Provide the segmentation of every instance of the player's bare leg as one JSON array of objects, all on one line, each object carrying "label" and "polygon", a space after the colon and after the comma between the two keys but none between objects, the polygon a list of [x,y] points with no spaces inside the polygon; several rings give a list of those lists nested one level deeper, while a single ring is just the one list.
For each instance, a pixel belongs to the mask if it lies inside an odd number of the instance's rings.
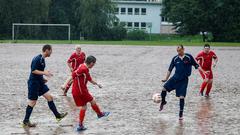
[{"label": "player's bare leg", "polygon": [[30,120],[29,120],[33,109],[36,104],[37,100],[29,100],[28,103],[28,107],[27,105],[25,117],[23,121],[23,127],[36,127],[36,123],[31,123]]},{"label": "player's bare leg", "polygon": [[84,120],[87,107],[86,104],[85,106],[81,106],[80,108],[79,119],[79,125],[77,126],[77,130],[78,132],[86,130],[87,128],[84,127],[83,122]]},{"label": "player's bare leg", "polygon": [[109,112],[102,112],[94,99],[90,102],[91,104],[92,109],[93,109],[96,113],[98,117],[99,118],[106,117],[111,113]]},{"label": "player's bare leg", "polygon": [[212,87],[213,79],[211,79],[208,81],[207,90],[205,94],[205,97],[209,98],[207,97],[209,97],[209,93],[210,93]]},{"label": "player's bare leg", "polygon": [[69,113],[65,112],[67,113],[60,113],[58,112],[56,107],[53,101],[53,98],[51,94],[49,93],[51,92],[47,92],[42,96],[48,101],[48,105],[50,109],[53,113],[55,116],[58,122],[59,121],[61,120]]},{"label": "player's bare leg", "polygon": [[179,120],[183,120],[183,112],[184,108],[185,100],[184,96],[180,96],[179,99],[180,99],[179,104],[180,108],[179,115]]},{"label": "player's bare leg", "polygon": [[162,111],[165,104],[166,106],[167,103],[166,98],[165,100],[167,93],[167,91],[164,87],[161,93],[161,96],[162,100],[160,104],[160,108],[159,111]]},{"label": "player's bare leg", "polygon": [[63,96],[67,96],[67,93],[72,84],[72,80],[73,82],[72,77],[73,76],[69,76],[65,82],[61,87],[61,88],[63,91]]},{"label": "player's bare leg", "polygon": [[200,93],[199,93],[202,97],[203,95],[203,93],[205,89],[208,84],[209,79],[207,77],[205,80],[204,78],[202,85],[201,83]]}]

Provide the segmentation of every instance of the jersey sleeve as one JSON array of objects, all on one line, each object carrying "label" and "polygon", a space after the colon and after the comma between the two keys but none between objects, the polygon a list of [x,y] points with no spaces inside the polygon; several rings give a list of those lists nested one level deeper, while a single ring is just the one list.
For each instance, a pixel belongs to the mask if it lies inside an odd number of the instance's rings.
[{"label": "jersey sleeve", "polygon": [[212,51],[212,57],[213,59],[217,59],[218,58],[216,54],[214,54],[216,53]]},{"label": "jersey sleeve", "polygon": [[40,59],[39,58],[35,58],[32,60],[31,67],[31,71],[38,70],[40,65]]},{"label": "jersey sleeve", "polygon": [[175,59],[175,57],[173,57],[169,67],[168,70],[170,73],[172,71],[175,65],[174,61]]},{"label": "jersey sleeve", "polygon": [[201,59],[202,55],[201,51],[200,54],[199,52],[195,59],[198,61]]},{"label": "jersey sleeve", "polygon": [[74,78],[83,74],[84,72],[85,74],[85,70],[80,67],[82,66],[79,66],[77,70],[75,70],[72,74],[72,78]]},{"label": "jersey sleeve", "polygon": [[88,81],[92,81],[92,78],[88,70],[86,73],[86,78]]},{"label": "jersey sleeve", "polygon": [[74,54],[72,54],[67,61],[69,63],[73,62],[74,56]]},{"label": "jersey sleeve", "polygon": [[196,69],[200,68],[199,67],[199,65],[193,57],[192,55],[189,55],[191,59],[191,63],[195,68]]}]

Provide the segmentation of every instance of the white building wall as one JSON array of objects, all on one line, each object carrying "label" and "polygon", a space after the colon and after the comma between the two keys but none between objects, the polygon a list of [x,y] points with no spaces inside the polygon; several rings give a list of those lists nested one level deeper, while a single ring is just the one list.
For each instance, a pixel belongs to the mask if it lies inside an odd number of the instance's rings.
[{"label": "white building wall", "polygon": [[[160,17],[161,11],[161,7],[160,3],[126,3],[116,2],[116,5],[119,9],[119,13],[115,15],[119,18],[120,22],[139,22],[140,22],[140,30],[141,28],[141,22],[152,23],[151,33],[159,34],[161,29],[161,15]],[[140,10],[140,15],[134,15],[134,8],[139,8]],[[128,15],[128,8],[133,8],[133,15]],[[141,15],[141,8],[146,8],[146,15]],[[122,15],[121,12],[121,8],[126,8],[126,14]],[[149,34],[150,32],[150,28],[146,27],[145,31],[146,30]],[[133,23],[133,27],[134,27],[134,23]]]}]

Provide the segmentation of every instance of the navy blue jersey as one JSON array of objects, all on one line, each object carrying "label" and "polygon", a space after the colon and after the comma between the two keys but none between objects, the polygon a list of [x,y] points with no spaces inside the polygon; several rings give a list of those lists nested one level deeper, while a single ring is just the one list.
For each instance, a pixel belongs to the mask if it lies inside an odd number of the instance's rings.
[{"label": "navy blue jersey", "polygon": [[192,70],[192,66],[193,66],[197,69],[199,66],[198,64],[192,56],[192,55],[185,53],[184,57],[181,59],[178,55],[174,57],[173,58],[170,65],[168,70],[171,72],[175,66],[175,72],[173,76],[176,80],[182,80],[188,78],[191,74]]},{"label": "navy blue jersey", "polygon": [[44,71],[45,67],[45,60],[41,54],[38,55],[32,59],[31,67],[31,71],[29,78],[30,81],[43,81],[43,75],[41,75],[33,74],[32,71],[36,70],[43,71]]}]

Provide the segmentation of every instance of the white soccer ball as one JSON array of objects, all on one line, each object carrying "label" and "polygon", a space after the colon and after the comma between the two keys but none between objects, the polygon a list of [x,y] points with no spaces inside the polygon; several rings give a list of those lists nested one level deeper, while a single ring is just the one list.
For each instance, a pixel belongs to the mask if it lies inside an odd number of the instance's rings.
[{"label": "white soccer ball", "polygon": [[156,103],[160,103],[161,101],[161,94],[159,93],[157,93],[153,95],[152,98],[153,102]]}]

